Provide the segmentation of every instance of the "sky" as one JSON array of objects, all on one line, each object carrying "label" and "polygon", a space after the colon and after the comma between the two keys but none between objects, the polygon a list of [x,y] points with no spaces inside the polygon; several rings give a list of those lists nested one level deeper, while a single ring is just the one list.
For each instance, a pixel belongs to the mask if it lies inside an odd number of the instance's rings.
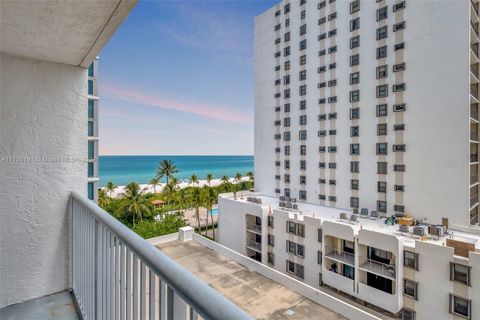
[{"label": "sky", "polygon": [[100,101],[99,116],[100,155],[253,155],[253,112],[254,108],[253,67],[253,29],[254,17],[274,5],[277,1],[251,1],[140,1],[100,54],[98,80]]}]

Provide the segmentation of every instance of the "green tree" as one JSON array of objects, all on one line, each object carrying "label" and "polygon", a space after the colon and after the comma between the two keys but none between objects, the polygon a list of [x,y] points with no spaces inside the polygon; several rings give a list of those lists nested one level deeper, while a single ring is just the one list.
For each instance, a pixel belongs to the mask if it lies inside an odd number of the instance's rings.
[{"label": "green tree", "polygon": [[208,231],[208,216],[210,212],[213,236],[213,240],[215,241],[215,230],[213,216],[212,210],[214,205],[216,204],[218,199],[218,195],[214,189],[210,187],[205,186],[203,189],[203,197],[204,205],[206,206],[207,210],[207,233]]},{"label": "green tree", "polygon": [[213,175],[209,173],[209,174],[206,175],[206,180],[207,182],[209,187],[211,186],[211,182],[213,179]]},{"label": "green tree", "polygon": [[199,181],[198,176],[194,174],[190,177],[190,181],[193,187],[194,186],[197,184],[198,186]]},{"label": "green tree", "polygon": [[235,185],[231,188],[234,190],[232,190],[234,194],[234,198],[236,201],[237,197],[237,193],[239,189],[240,185],[240,184],[243,180],[241,179],[243,178],[242,174],[237,172],[234,179]]},{"label": "green tree", "polygon": [[105,210],[111,204],[111,200],[112,200],[107,194],[105,190],[106,189],[99,188],[98,191],[98,205]]},{"label": "green tree", "polygon": [[195,212],[197,223],[197,228],[200,234],[201,234],[200,221],[200,208],[203,204],[203,200],[202,195],[200,188],[196,187],[190,189],[189,196],[189,201],[191,205],[195,208]]},{"label": "green tree", "polygon": [[145,220],[140,222],[133,226],[132,230],[145,239],[147,239],[167,234],[178,232],[178,229],[185,225],[183,214],[171,214],[166,216],[160,221],[149,221]]},{"label": "green tree", "polygon": [[156,187],[159,185],[160,179],[156,177],[154,178],[152,178],[149,183],[149,184],[153,186],[154,193],[156,193]]},{"label": "green tree", "polygon": [[105,189],[108,193],[109,191],[109,196],[112,197],[112,192],[114,192],[117,187],[113,182],[110,181],[106,183]]},{"label": "green tree", "polygon": [[174,174],[179,172],[179,171],[172,160],[162,160],[164,161],[160,162],[157,168],[157,173],[156,178],[161,179],[166,176],[166,184],[168,185],[170,179],[174,177]]},{"label": "green tree", "polygon": [[246,173],[246,175],[249,179],[249,180],[252,184],[253,187],[254,185],[254,176],[253,172],[250,171]]},{"label": "green tree", "polygon": [[118,209],[118,213],[123,217],[121,218],[127,219],[130,215],[132,218],[132,225],[135,225],[135,221],[138,216],[142,221],[144,214],[150,214],[150,209],[148,205],[148,201],[144,195],[145,189],[141,189],[138,183],[132,182],[126,185],[123,195],[121,195],[122,199],[122,203]]}]

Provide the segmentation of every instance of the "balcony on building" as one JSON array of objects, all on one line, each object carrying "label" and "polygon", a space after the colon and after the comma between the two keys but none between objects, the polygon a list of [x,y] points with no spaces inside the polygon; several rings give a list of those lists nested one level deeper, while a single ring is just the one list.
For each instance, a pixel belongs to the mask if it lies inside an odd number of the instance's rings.
[{"label": "balcony on building", "polygon": [[359,264],[360,276],[359,282],[363,283],[378,290],[380,290],[389,294],[395,294],[396,268],[395,256],[391,252],[379,249],[374,247],[366,246],[367,255],[359,257]]},{"label": "balcony on building", "polygon": [[331,236],[325,236],[324,240],[325,242],[325,255],[324,253],[326,268],[327,266],[328,271],[341,275],[349,279],[354,280],[355,272],[355,249],[354,242],[339,238]]},{"label": "balcony on building", "polygon": [[247,214],[245,217],[246,217],[246,230],[255,234],[261,235],[262,233],[262,221],[261,217],[256,216]]},{"label": "balcony on building", "polygon": [[94,106],[88,103],[88,92],[96,94],[88,83],[88,68],[104,46],[136,4],[136,0],[101,1],[4,1],[0,2],[0,25],[2,45],[0,49],[0,137],[1,141],[0,156],[8,160],[0,162],[1,179],[0,208],[0,259],[1,263],[0,284],[0,319],[143,319],[147,318],[176,319],[252,319],[244,311],[100,208],[85,196],[96,191],[87,189],[88,175],[96,174],[86,158],[94,151],[90,143],[88,121],[95,114]]}]

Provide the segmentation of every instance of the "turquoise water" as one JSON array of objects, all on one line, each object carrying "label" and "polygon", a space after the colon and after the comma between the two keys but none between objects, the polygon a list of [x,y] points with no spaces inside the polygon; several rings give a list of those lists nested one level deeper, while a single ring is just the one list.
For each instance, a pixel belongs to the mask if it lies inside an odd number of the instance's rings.
[{"label": "turquoise water", "polygon": [[134,181],[140,184],[146,184],[154,177],[158,163],[165,159],[172,160],[179,170],[175,176],[181,180],[187,180],[195,173],[201,180],[205,178],[208,173],[212,174],[215,179],[220,178],[225,175],[232,177],[239,171],[243,176],[248,172],[253,170],[253,156],[99,156],[99,184],[101,187],[105,186],[106,182],[111,181],[117,185],[124,185]]},{"label": "turquoise water", "polygon": [[214,215],[218,215],[218,208],[214,208],[211,210],[211,214]]}]

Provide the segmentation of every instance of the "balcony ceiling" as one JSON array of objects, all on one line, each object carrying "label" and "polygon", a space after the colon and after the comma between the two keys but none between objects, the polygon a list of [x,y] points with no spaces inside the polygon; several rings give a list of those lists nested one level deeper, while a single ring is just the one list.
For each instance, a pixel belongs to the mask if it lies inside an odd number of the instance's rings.
[{"label": "balcony ceiling", "polygon": [[109,0],[87,1],[49,0],[27,0],[25,1],[0,1],[0,52],[27,58],[87,67],[99,53],[101,49],[117,29],[137,2],[137,0]]}]

